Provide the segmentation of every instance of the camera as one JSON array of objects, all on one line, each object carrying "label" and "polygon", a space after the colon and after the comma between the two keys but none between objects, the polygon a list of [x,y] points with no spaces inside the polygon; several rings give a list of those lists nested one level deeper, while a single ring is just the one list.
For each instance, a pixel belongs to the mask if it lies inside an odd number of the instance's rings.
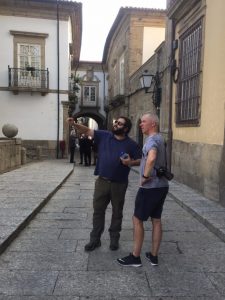
[{"label": "camera", "polygon": [[160,168],[155,168],[156,170],[156,174],[159,178],[161,177],[165,177],[168,181],[169,179],[169,181],[173,179],[174,175],[175,174],[171,173],[169,170],[168,171],[166,167],[158,167]]}]

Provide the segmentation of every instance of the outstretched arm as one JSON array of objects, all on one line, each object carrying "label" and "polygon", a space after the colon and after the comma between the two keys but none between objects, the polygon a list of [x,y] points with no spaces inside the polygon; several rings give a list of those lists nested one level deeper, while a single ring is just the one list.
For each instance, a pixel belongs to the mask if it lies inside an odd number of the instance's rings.
[{"label": "outstretched arm", "polygon": [[93,139],[94,135],[94,130],[89,128],[90,127],[84,126],[86,125],[79,124],[74,121],[74,118],[71,117],[67,119],[67,121],[69,124],[74,126],[78,131],[78,132],[82,134],[82,133],[88,136],[91,136]]}]

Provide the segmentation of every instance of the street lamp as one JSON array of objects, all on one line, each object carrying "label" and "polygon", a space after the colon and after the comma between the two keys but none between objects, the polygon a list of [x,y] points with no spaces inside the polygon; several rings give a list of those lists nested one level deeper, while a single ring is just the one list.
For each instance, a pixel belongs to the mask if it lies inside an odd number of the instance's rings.
[{"label": "street lamp", "polygon": [[[160,77],[158,72],[157,71],[155,75],[150,74],[146,69],[144,72],[139,78],[141,86],[145,91],[145,93],[152,93],[152,100],[153,104],[156,108],[158,113],[159,114],[161,99],[161,92],[162,90],[160,86],[161,82],[160,81]],[[153,85],[153,87],[151,90],[151,86]]]},{"label": "street lamp", "polygon": [[150,89],[153,79],[154,79],[154,75],[151,74],[150,75],[146,69],[144,72],[139,78],[141,86],[141,88],[144,88],[145,89],[145,93],[151,93],[153,92],[148,90]]}]

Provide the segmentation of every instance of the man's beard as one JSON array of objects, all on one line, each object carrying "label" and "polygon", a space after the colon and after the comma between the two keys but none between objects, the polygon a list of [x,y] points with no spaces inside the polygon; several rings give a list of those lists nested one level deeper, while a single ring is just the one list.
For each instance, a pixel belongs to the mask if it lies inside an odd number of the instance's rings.
[{"label": "man's beard", "polygon": [[113,127],[112,129],[112,133],[118,135],[124,135],[124,128],[117,128]]}]

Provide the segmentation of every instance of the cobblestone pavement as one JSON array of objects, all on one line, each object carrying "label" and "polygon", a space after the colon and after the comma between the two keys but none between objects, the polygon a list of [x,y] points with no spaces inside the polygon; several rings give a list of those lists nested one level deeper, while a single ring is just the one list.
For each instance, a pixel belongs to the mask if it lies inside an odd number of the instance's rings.
[{"label": "cobblestone pavement", "polygon": [[[106,227],[102,239],[102,246],[91,253],[84,252],[84,245],[89,239],[89,233],[92,226],[92,199],[94,184],[93,167],[87,167],[75,165],[73,173],[64,181],[71,172],[72,168],[70,164],[64,161],[55,161],[38,163],[4,174],[0,175],[0,181],[1,227],[8,226],[14,222],[16,224],[24,218],[28,218],[17,231],[18,236],[7,248],[0,256],[0,300],[82,300],[86,299],[101,300],[198,300],[218,300],[225,299],[225,249],[223,224],[225,214],[223,208],[183,185],[179,184],[175,181],[171,183],[170,189],[171,193],[166,200],[162,219],[164,230],[163,240],[161,244],[158,267],[153,267],[142,257],[143,266],[139,268],[124,268],[116,263],[116,258],[127,255],[132,249],[132,224],[131,220],[138,181],[138,174],[132,171],[130,175],[130,181],[127,193],[124,212],[123,229],[121,233],[120,247],[118,251],[110,251],[108,230],[112,208],[108,207],[106,215]],[[145,240],[142,254],[149,249],[151,238],[151,224],[146,222],[146,229]],[[21,183],[23,187],[16,180],[17,194],[12,192],[14,184],[10,185],[10,181],[15,180],[22,174]],[[39,206],[36,216],[30,216],[32,207]],[[29,184],[32,177],[35,182],[39,177],[41,184]],[[19,211],[19,221],[15,213]],[[6,240],[1,236],[3,245]]]}]

